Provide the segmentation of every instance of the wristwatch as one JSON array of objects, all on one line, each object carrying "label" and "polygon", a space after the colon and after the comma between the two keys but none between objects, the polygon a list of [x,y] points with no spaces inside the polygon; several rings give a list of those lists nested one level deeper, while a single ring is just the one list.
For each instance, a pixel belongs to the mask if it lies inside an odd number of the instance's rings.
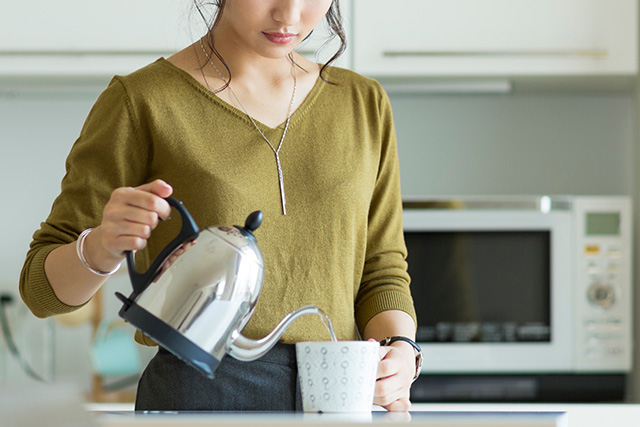
[{"label": "wristwatch", "polygon": [[403,341],[409,343],[413,348],[415,353],[416,369],[413,381],[417,379],[420,374],[423,361],[422,354],[422,350],[418,344],[409,338],[402,336],[394,336],[390,337],[387,337],[380,341],[380,346],[386,346],[390,345],[395,342],[399,341]]}]

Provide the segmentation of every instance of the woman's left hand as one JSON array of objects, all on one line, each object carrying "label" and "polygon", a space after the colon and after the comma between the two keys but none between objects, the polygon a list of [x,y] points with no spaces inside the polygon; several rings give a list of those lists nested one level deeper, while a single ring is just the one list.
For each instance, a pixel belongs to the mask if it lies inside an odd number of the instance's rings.
[{"label": "woman's left hand", "polygon": [[378,365],[377,378],[374,395],[374,403],[383,407],[389,411],[408,412],[411,406],[410,397],[410,389],[416,370],[414,349],[408,343],[401,341],[397,341],[390,345],[380,347],[380,361]]}]

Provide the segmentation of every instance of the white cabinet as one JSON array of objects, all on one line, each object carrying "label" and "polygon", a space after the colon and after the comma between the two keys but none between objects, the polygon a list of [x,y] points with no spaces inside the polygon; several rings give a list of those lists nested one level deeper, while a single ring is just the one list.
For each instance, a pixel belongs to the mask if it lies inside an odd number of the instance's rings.
[{"label": "white cabinet", "polygon": [[[392,77],[571,76],[636,76],[638,68],[638,0],[395,0],[340,0],[349,48],[334,65],[353,69],[364,74],[379,78]],[[108,2],[93,0],[4,1],[0,14],[0,77],[59,76],[105,77],[128,72],[188,45],[207,31],[191,0],[112,0]],[[338,48],[339,42],[336,37],[320,50],[329,38],[324,20],[298,51],[319,62],[325,62]]]},{"label": "white cabinet", "polygon": [[[149,63],[161,56],[166,56],[188,45],[206,33],[206,25],[190,0],[112,0],[108,1],[88,0],[40,0],[18,1],[4,1],[0,13],[0,77],[20,78],[29,77],[58,77],[107,78],[115,74],[125,74]],[[316,51],[330,39],[324,19],[310,38],[299,49],[303,54],[320,62],[325,62],[335,53],[339,45],[338,39],[334,38],[316,55]],[[345,30],[349,29],[348,19],[351,0],[342,0],[341,7],[345,21]],[[349,56],[346,52],[334,65],[349,67]],[[215,8],[209,7],[203,11],[207,18],[214,13]]]},{"label": "white cabinet", "polygon": [[102,76],[129,72],[159,57],[175,51],[187,45],[205,32],[205,27],[198,15],[191,10],[191,2],[182,0],[112,0],[108,1],[88,0],[40,0],[18,1],[3,1],[0,17],[0,76]]},{"label": "white cabinet", "polygon": [[571,76],[633,75],[637,73],[638,0],[398,0],[391,2],[384,0],[353,0],[353,68],[360,73],[378,77],[395,76]]},{"label": "white cabinet", "polygon": [[125,52],[133,53],[156,52],[165,52],[173,50],[184,42],[184,35],[179,27],[188,23],[190,18],[189,1],[170,0],[111,0],[107,2],[94,0],[29,0],[29,1],[5,1],[0,16],[0,51],[5,52],[32,53],[102,53]]}]

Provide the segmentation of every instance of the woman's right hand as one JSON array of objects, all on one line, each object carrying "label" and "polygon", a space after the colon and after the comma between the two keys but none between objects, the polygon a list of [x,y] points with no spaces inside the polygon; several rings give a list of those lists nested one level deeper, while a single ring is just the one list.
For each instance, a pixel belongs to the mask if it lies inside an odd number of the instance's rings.
[{"label": "woman's right hand", "polygon": [[[86,236],[83,253],[88,264],[95,270],[109,272],[116,268],[125,258],[125,251],[139,250],[146,247],[148,238],[152,230],[157,226],[159,219],[169,218],[171,209],[165,198],[170,196],[173,191],[172,187],[160,179],[135,188],[125,187],[114,190],[103,211],[102,223]],[[77,259],[77,243],[64,245],[51,251],[45,260],[45,273],[57,298],[66,305],[79,306],[87,302],[105,281],[106,277],[93,274]]]},{"label": "woman's right hand", "polygon": [[101,225],[96,229],[99,233],[102,249],[110,260],[104,259],[106,268],[110,264],[122,262],[126,251],[140,250],[146,247],[148,239],[152,231],[157,225],[160,219],[167,219],[171,213],[171,208],[165,198],[170,196],[173,191],[172,187],[162,180],[159,179],[135,188],[129,187],[121,187],[113,191],[109,200],[105,206]]}]

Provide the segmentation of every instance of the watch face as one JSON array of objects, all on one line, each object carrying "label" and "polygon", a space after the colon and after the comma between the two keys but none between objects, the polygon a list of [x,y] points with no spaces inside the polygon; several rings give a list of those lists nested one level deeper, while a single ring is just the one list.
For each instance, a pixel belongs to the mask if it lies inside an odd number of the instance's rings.
[{"label": "watch face", "polygon": [[417,352],[416,357],[416,373],[414,377],[414,380],[417,379],[421,372],[421,369],[423,361],[422,354],[421,352]]}]

